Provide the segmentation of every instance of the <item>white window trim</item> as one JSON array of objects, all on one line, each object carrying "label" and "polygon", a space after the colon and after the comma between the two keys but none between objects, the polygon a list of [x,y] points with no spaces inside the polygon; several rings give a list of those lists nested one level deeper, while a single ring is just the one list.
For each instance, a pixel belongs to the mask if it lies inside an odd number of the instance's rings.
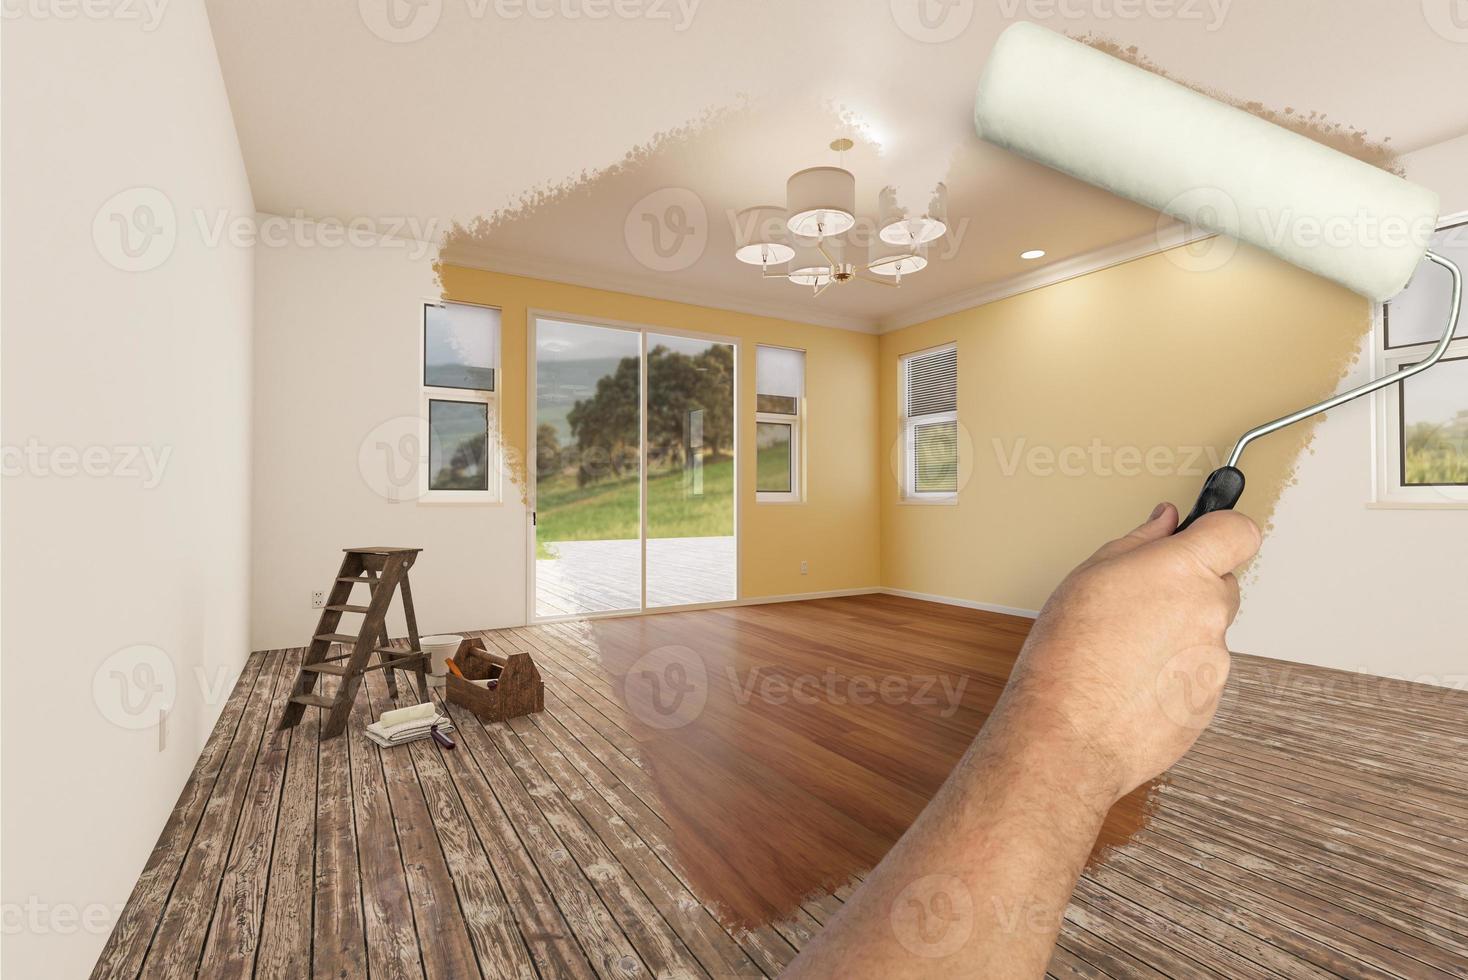
[{"label": "white window trim", "polygon": [[[758,476],[758,423],[763,422],[789,425],[791,429],[790,462],[790,479],[791,489],[787,491],[756,491],[756,502],[762,504],[800,504],[805,502],[804,457],[804,429],[807,410],[805,392],[808,377],[809,353],[805,348],[785,348],[780,345],[755,344],[755,353],[757,359],[759,346],[797,351],[802,355],[802,371],[801,394],[797,401],[797,412],[793,415],[755,411],[755,419],[753,456],[757,482]],[[757,406],[759,378],[756,370],[755,384],[756,390],[755,401]]]},{"label": "white window trim", "polygon": [[901,451],[899,503],[916,505],[953,505],[957,503],[958,491],[920,492],[916,490],[915,428],[919,425],[958,421],[958,410],[914,416],[909,415],[906,365],[910,360],[947,350],[957,350],[957,342],[951,342],[907,353],[899,357],[897,362],[901,431]]},{"label": "white window trim", "polygon": [[787,425],[791,430],[790,453],[790,477],[791,491],[756,491],[756,503],[792,504],[804,502],[802,491],[804,482],[801,478],[803,441],[801,431],[803,422],[804,402],[802,397],[798,407],[801,414],[793,415],[763,412],[755,412],[755,433],[756,445],[753,452],[757,479],[758,475],[758,426],[760,422]]},{"label": "white window trim", "polygon": [[[1376,505],[1383,507],[1434,509],[1468,509],[1468,487],[1403,485],[1401,481],[1402,453],[1401,385],[1393,385],[1374,394],[1377,404]],[[1383,350],[1378,340],[1377,360],[1379,377],[1421,360],[1432,351],[1433,343]],[[1468,338],[1452,341],[1442,360],[1468,359]]]},{"label": "white window trim", "polygon": [[[1415,486],[1402,484],[1401,406],[1402,384],[1389,386],[1372,394],[1375,418],[1373,465],[1374,498],[1368,506],[1385,509],[1468,509],[1468,487],[1452,486]],[[1423,359],[1431,353],[1440,336],[1417,344],[1389,348],[1383,304],[1378,303],[1373,306],[1372,348],[1374,353],[1373,378],[1380,378]],[[1443,357],[1443,361],[1468,358],[1468,336],[1451,342]],[[1438,231],[1468,222],[1468,211],[1439,218]],[[1466,331],[1460,322],[1459,334]]]},{"label": "white window trim", "polygon": [[[503,503],[503,446],[498,408],[504,376],[501,366],[503,311],[499,307],[444,299],[426,298],[418,306],[418,355],[415,367],[419,396],[419,504],[458,504],[497,505]],[[494,337],[492,363],[496,391],[430,386],[424,384],[426,345],[426,312],[428,306],[441,306],[451,302],[461,306],[475,306],[500,312],[500,323]],[[430,488],[430,401],[448,401],[485,404],[487,417],[486,446],[487,490],[446,490]]]}]

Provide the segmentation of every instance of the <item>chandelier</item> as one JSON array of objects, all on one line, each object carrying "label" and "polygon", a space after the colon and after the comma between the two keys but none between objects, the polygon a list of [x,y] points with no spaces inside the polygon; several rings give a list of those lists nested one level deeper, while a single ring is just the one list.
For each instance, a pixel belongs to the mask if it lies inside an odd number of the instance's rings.
[{"label": "chandelier", "polygon": [[[858,279],[886,286],[900,286],[903,278],[927,267],[927,246],[947,232],[946,189],[940,182],[925,213],[911,216],[898,205],[895,188],[885,187],[879,196],[877,221],[858,219],[855,212],[855,177],[841,166],[821,166],[801,170],[788,178],[786,206],[763,205],[743,209],[736,217],[736,260],[760,267],[764,278],[781,279],[810,288],[815,296],[834,283],[842,284]],[[850,138],[834,140],[829,147],[839,154],[854,146]]]}]

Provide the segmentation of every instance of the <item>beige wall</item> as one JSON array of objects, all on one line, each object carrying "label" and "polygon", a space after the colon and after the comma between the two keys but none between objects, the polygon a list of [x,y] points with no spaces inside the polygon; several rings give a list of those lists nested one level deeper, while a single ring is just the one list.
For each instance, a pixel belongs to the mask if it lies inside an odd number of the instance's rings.
[{"label": "beige wall", "polygon": [[[257,259],[253,642],[256,648],[300,645],[317,621],[309,596],[329,581],[343,546],[374,542],[403,543],[426,549],[414,570],[414,596],[422,631],[437,632],[522,624],[526,619],[528,517],[517,486],[507,482],[502,503],[482,505],[394,502],[376,492],[360,466],[359,448],[376,430],[418,413],[418,303],[439,293],[431,263],[408,247],[317,249],[287,245],[260,249]],[[502,308],[501,433],[513,456],[523,458],[526,442],[526,310],[537,309],[734,337],[740,340],[740,595],[747,598],[876,587],[880,579],[875,400],[877,337],[865,334],[446,265],[441,271],[445,297]],[[803,504],[755,504],[753,481],[754,348],[760,342],[807,350],[807,494]]]},{"label": "beige wall", "polygon": [[[174,4],[150,30],[137,18],[32,17],[8,7],[4,29],[4,236],[3,441],[5,448],[3,630],[3,975],[16,978],[86,977],[160,833],[247,651],[251,258],[249,248],[211,242],[198,225],[251,221],[253,206],[203,6]],[[140,268],[130,269],[114,217],[165,232],[157,237],[128,236]],[[158,466],[141,466],[146,451]]]},{"label": "beige wall", "polygon": [[[904,504],[891,466],[881,481],[883,584],[891,588],[1025,610],[1036,610],[1066,571],[1103,541],[1139,523],[1158,500],[1171,500],[1188,510],[1213,462],[1196,454],[1206,446],[1225,456],[1241,431],[1332,391],[1370,321],[1367,301],[1258,252],[1242,248],[1218,268],[1208,259],[1217,241],[1153,256],[884,335],[880,344],[881,438],[884,455],[893,456],[898,435],[897,362],[905,353],[956,340],[958,346],[961,447],[967,449],[959,501],[953,506]],[[1242,463],[1250,484],[1239,508],[1265,522],[1308,432],[1304,427],[1251,445]]]}]

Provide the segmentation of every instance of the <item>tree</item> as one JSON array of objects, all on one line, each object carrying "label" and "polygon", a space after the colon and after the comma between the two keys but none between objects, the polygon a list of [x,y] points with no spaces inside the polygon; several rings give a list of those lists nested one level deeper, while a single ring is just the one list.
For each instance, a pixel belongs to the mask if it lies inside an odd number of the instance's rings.
[{"label": "tree", "polygon": [[536,452],[536,473],[549,475],[557,471],[562,467],[562,449],[560,445],[558,432],[553,424],[542,422],[537,427]]}]

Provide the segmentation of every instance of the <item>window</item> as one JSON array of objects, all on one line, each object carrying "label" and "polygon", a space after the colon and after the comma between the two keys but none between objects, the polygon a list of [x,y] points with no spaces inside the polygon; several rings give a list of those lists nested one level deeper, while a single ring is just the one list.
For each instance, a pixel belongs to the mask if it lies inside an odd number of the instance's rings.
[{"label": "window", "polygon": [[902,423],[902,493],[907,500],[929,502],[951,502],[957,498],[958,480],[957,362],[955,345],[908,354],[899,361]]},{"label": "window", "polygon": [[421,413],[426,422],[427,446],[420,450],[420,499],[432,502],[493,502],[499,499],[498,440],[496,422],[500,311],[494,308],[449,302],[423,304],[421,360]]},{"label": "window", "polygon": [[756,346],[756,500],[762,502],[797,502],[802,499],[800,455],[805,363],[805,351],[776,347]]},{"label": "window", "polygon": [[[1463,311],[1455,337],[1441,361],[1418,376],[1377,393],[1379,436],[1377,495],[1379,503],[1406,505],[1463,505],[1468,502],[1468,311]],[[1423,265],[1404,291],[1379,309],[1377,370],[1385,375],[1415,364],[1432,352],[1446,327],[1451,296],[1449,271],[1435,265]],[[1430,247],[1468,272],[1468,217],[1460,216],[1437,230]]]}]

